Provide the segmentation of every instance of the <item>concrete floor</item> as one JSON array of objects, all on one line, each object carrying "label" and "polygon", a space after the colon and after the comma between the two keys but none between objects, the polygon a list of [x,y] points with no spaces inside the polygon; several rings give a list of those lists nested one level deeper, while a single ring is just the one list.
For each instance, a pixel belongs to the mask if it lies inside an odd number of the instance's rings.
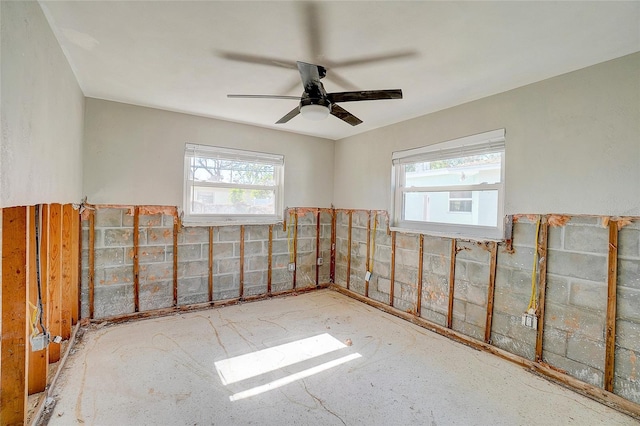
[{"label": "concrete floor", "polygon": [[639,423],[625,415],[537,376],[511,363],[452,341],[329,290],[306,294],[92,329],[87,331],[69,359],[53,392],[58,400],[49,423],[53,425],[85,424],[90,425],[360,425],[592,425],[630,425]]}]

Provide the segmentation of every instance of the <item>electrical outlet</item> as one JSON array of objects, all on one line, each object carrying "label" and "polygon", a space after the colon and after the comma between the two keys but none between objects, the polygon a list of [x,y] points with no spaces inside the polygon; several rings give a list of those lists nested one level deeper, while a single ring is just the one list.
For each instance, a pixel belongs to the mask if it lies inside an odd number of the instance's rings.
[{"label": "electrical outlet", "polygon": [[295,271],[296,267],[295,262],[294,264],[293,262],[288,264],[288,271],[291,272]]},{"label": "electrical outlet", "polygon": [[525,312],[522,316],[522,324],[524,327],[531,328],[535,330],[537,330],[538,319],[536,315],[534,314]]},{"label": "electrical outlet", "polygon": [[39,351],[44,349],[48,346],[49,342],[49,336],[42,333],[39,334],[35,336],[30,336],[31,350],[32,351],[34,352]]},{"label": "electrical outlet", "polygon": [[372,274],[370,271],[367,271],[365,275],[365,281],[368,282],[370,281]]},{"label": "electrical outlet", "polygon": [[318,257],[317,260],[317,264],[318,266],[322,266],[323,264],[323,259],[322,257]]}]

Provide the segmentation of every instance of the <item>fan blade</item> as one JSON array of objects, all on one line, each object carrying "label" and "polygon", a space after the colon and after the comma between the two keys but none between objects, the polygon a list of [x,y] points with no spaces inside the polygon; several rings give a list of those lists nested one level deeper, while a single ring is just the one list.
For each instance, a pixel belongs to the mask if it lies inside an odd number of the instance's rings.
[{"label": "fan blade", "polygon": [[254,98],[263,99],[280,99],[301,100],[301,97],[297,96],[277,95],[255,95],[233,94],[228,94],[227,97],[230,98],[247,98],[256,99]]},{"label": "fan blade", "polygon": [[253,63],[256,64],[280,67],[290,69],[296,69],[297,67],[295,61],[291,61],[286,59],[276,58],[264,56],[245,54],[223,51],[216,51],[217,55],[225,59],[241,62]]},{"label": "fan blade", "polygon": [[379,90],[363,91],[341,92],[331,93],[327,94],[327,97],[331,103],[374,100],[393,99],[402,99],[402,89],[392,89],[390,90]]},{"label": "fan blade", "polygon": [[326,75],[326,70],[323,66],[298,61],[297,64],[298,68],[305,91],[312,97],[317,97],[321,95],[322,90],[320,90],[321,86],[320,79]]},{"label": "fan blade", "polygon": [[335,104],[331,105],[331,114],[351,125],[355,126],[362,123],[362,121],[341,107]]},{"label": "fan blade", "polygon": [[348,90],[356,90],[359,88],[358,87],[349,81],[342,77],[333,70],[330,69],[328,75],[327,73],[326,79]]},{"label": "fan blade", "polygon": [[293,118],[299,114],[299,107],[297,106],[292,110],[275,123],[277,124],[281,124],[286,123]]}]

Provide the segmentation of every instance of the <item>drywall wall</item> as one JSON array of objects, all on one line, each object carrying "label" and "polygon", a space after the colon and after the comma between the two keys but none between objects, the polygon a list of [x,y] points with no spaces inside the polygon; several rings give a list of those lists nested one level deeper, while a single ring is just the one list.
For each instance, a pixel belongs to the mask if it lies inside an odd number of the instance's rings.
[{"label": "drywall wall", "polygon": [[4,2],[0,3],[1,13],[1,106],[2,134],[0,154],[0,207],[52,202],[79,202],[82,194],[82,148],[84,96],[66,59],[37,2]]},{"label": "drywall wall", "polygon": [[207,118],[95,99],[87,98],[86,107],[84,162],[84,192],[91,203],[104,203],[163,205],[181,206],[183,193],[183,163],[185,143],[190,143],[237,148],[285,155],[285,206],[314,206],[329,207],[332,201],[333,181],[333,141]]},{"label": "drywall wall", "polygon": [[[640,52],[490,97],[338,141],[335,148],[334,205],[343,208],[388,209],[390,205],[391,155],[393,151],[419,147],[500,128],[506,128],[506,214],[562,212],[576,214],[619,215],[640,215],[640,77]],[[406,97],[412,96],[410,88],[404,88]]]}]

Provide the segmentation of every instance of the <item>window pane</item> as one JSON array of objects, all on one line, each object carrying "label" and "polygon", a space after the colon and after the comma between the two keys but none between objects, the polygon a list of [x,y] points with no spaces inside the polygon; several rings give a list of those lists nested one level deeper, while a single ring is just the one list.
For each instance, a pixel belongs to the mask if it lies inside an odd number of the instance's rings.
[{"label": "window pane", "polygon": [[275,196],[275,190],[270,190],[227,188],[218,188],[195,186],[193,188],[193,200],[190,206],[190,214],[214,214],[218,215],[235,214],[246,215],[273,215],[276,213]]},{"label": "window pane", "polygon": [[404,220],[437,223],[473,225],[497,227],[498,197],[498,190],[484,190],[482,191],[468,191],[470,196],[468,200],[451,200],[448,192],[405,192],[403,203]]},{"label": "window pane", "polygon": [[501,177],[502,153],[498,152],[442,160],[411,163],[404,166],[406,187],[413,187],[452,186],[458,185],[489,184],[500,183]]},{"label": "window pane", "polygon": [[275,166],[271,164],[261,164],[261,163],[214,159],[202,157],[195,157],[191,165],[191,169],[190,178],[196,181],[231,183],[250,185],[258,185],[271,186],[275,185]]}]

